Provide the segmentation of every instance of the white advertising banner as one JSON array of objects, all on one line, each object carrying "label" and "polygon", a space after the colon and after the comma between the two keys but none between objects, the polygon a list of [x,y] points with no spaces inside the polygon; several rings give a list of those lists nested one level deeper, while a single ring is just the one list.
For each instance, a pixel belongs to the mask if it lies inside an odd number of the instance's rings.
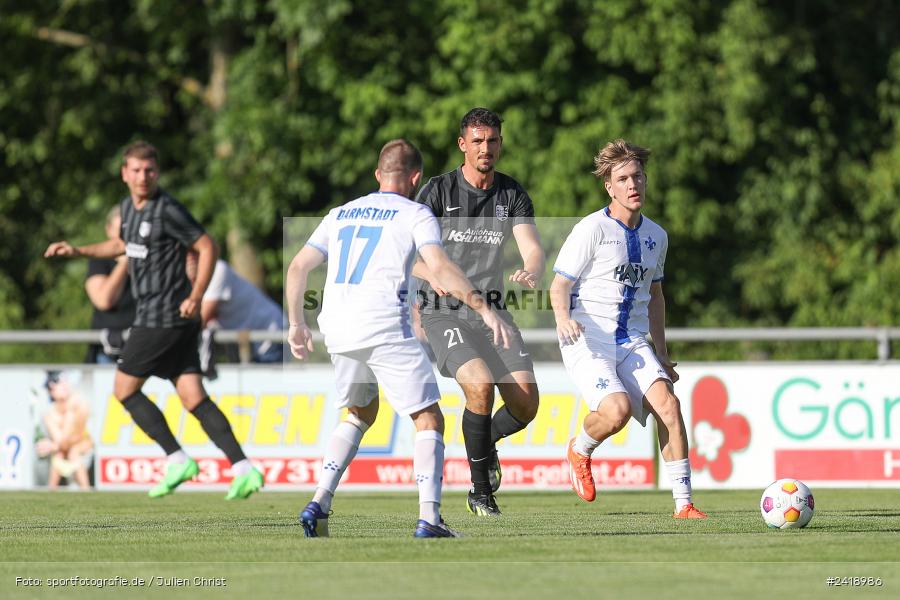
[{"label": "white advertising banner", "polygon": [[[695,488],[762,488],[778,478],[793,477],[812,485],[841,486],[879,486],[900,487],[900,364],[830,363],[761,363],[757,364],[696,364],[679,367],[681,379],[676,386],[689,434],[691,447],[692,483]],[[670,487],[664,469],[660,469],[660,487]]]},{"label": "white advertising banner", "polygon": [[[813,485],[854,486],[900,486],[900,364],[824,363],[680,364],[681,379],[676,386],[690,438],[693,485],[697,488],[761,488],[779,477],[794,477]],[[264,470],[268,489],[300,489],[314,486],[328,438],[341,416],[335,407],[331,365],[252,366],[221,365],[218,379],[207,384],[208,391],[227,416],[247,455]],[[160,449],[139,430],[112,394],[113,368],[78,365],[64,370],[77,399],[91,409],[87,427],[93,442],[94,482],[99,489],[147,489],[160,479],[165,465]],[[535,367],[542,398],[539,413],[527,429],[499,443],[506,489],[568,489],[569,482],[565,456],[566,442],[578,431],[587,410],[561,364],[541,363]],[[0,366],[7,395],[0,411],[0,489],[19,489],[46,485],[52,456],[38,457],[39,442],[47,437],[46,415],[53,407],[45,386],[48,368],[35,366]],[[414,489],[411,459],[415,432],[409,419],[398,418],[384,400],[378,419],[365,436],[358,457],[345,475],[344,487],[360,489]],[[658,470],[655,431],[651,418],[646,429],[631,421],[624,431],[603,443],[594,456],[594,476],[600,488],[670,487],[664,470]],[[232,477],[222,453],[210,443],[196,419],[185,411],[169,382],[151,378],[143,390],[159,405],[185,450],[201,464],[200,476],[187,487],[224,489]],[[455,381],[438,377],[446,426],[445,484],[458,490],[470,484],[460,424],[465,401]]]}]

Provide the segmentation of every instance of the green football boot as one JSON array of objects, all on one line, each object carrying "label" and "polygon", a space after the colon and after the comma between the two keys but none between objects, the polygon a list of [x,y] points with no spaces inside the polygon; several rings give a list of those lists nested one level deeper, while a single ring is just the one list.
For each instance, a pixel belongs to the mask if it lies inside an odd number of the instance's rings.
[{"label": "green football boot", "polygon": [[163,497],[173,492],[180,484],[197,476],[199,472],[198,464],[192,459],[188,458],[187,462],[181,463],[171,463],[167,466],[164,478],[154,487],[149,491],[148,495],[152,498]]},{"label": "green football boot", "polygon": [[225,498],[226,500],[241,499],[246,499],[253,493],[261,489],[264,485],[263,475],[258,469],[254,468],[247,473],[234,478],[230,488]]}]

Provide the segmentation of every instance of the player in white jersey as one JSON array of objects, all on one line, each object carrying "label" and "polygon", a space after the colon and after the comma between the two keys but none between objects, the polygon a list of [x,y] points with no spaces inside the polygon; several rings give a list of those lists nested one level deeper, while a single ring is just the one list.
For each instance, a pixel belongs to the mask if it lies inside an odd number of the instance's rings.
[{"label": "player in white jersey", "polygon": [[[647,182],[644,170],[650,151],[620,139],[606,145],[595,159],[595,175],[602,179],[611,202],[606,208],[584,218],[573,229],[560,250],[555,266],[551,295],[564,364],[591,408],[578,435],[570,441],[567,454],[573,488],[586,502],[595,500],[596,491],[591,470],[591,454],[605,439],[623,429],[631,416],[645,426],[648,411],[657,421],[660,447],[673,488],[676,518],[707,518],[692,504],[687,434],[673,384],[679,378],[668,356],[665,339],[665,302],[662,287],[668,238],[662,227],[641,215]],[[648,333],[652,336],[656,352],[645,339]]]},{"label": "player in white jersey", "polygon": [[440,397],[432,367],[411,328],[407,285],[416,251],[447,289],[474,309],[494,333],[494,342],[507,348],[513,332],[474,290],[470,282],[443,251],[439,223],[427,207],[410,200],[422,176],[422,158],[418,150],[406,140],[392,140],[383,147],[375,174],[380,190],[331,210],[290,264],[285,284],[290,324],[288,339],[293,354],[303,361],[312,350],[311,332],[304,322],[303,301],[309,272],[330,257],[319,324],[334,365],[339,408],[348,408],[348,415],[332,434],[315,495],[299,515],[307,537],[326,537],[332,498],[343,472],[354,458],[362,438],[377,416],[379,382],[397,414],[411,416],[416,428],[413,466],[419,490],[420,511],[414,537],[458,537],[457,533],[442,522],[440,510],[444,458],[444,420],[438,404]]}]

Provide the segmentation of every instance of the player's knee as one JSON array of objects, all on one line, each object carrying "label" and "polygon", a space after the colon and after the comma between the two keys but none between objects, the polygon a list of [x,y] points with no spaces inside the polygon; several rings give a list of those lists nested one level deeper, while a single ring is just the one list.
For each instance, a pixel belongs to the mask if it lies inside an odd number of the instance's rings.
[{"label": "player's knee", "polygon": [[131,386],[122,385],[114,385],[113,392],[114,397],[120,402],[124,401],[132,395],[136,391],[132,389],[131,390]]},{"label": "player's knee", "polygon": [[681,413],[681,407],[679,399],[672,392],[665,394],[665,396],[656,408],[656,412],[660,421],[668,426],[676,425],[679,422]]},{"label": "player's knee", "polygon": [[624,428],[631,416],[631,408],[630,403],[627,397],[623,398],[616,396],[605,400],[602,406],[603,415],[607,420],[610,427],[614,433],[619,431]]},{"label": "player's knee", "polygon": [[466,399],[466,406],[469,410],[483,415],[485,411],[489,412],[493,405],[494,395],[494,388],[493,384],[487,383],[471,383],[463,386]]},{"label": "player's knee", "polygon": [[539,404],[537,397],[533,397],[529,395],[525,397],[525,401],[521,403],[512,410],[514,416],[520,421],[527,423],[533,421],[537,414]]}]

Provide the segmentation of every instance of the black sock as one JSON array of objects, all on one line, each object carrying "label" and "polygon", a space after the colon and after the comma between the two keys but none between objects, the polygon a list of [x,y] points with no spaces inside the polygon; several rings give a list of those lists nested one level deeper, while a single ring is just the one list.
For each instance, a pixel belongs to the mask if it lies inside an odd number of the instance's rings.
[{"label": "black sock", "polygon": [[206,397],[190,412],[198,419],[203,429],[215,445],[222,450],[231,463],[234,464],[246,458],[235,436],[228,420],[216,404]]},{"label": "black sock", "polygon": [[519,420],[511,414],[506,404],[494,413],[491,423],[491,440],[494,445],[501,439],[509,436],[525,428],[528,424]]},{"label": "black sock", "polygon": [[489,457],[492,449],[491,438],[491,416],[475,414],[467,409],[463,413],[462,428],[474,491],[478,494],[491,493],[491,487],[489,481],[488,469],[490,461]]},{"label": "black sock", "polygon": [[158,406],[139,390],[121,401],[122,406],[127,410],[138,427],[152,439],[158,443],[168,455],[181,450],[181,447],[174,436]]}]

